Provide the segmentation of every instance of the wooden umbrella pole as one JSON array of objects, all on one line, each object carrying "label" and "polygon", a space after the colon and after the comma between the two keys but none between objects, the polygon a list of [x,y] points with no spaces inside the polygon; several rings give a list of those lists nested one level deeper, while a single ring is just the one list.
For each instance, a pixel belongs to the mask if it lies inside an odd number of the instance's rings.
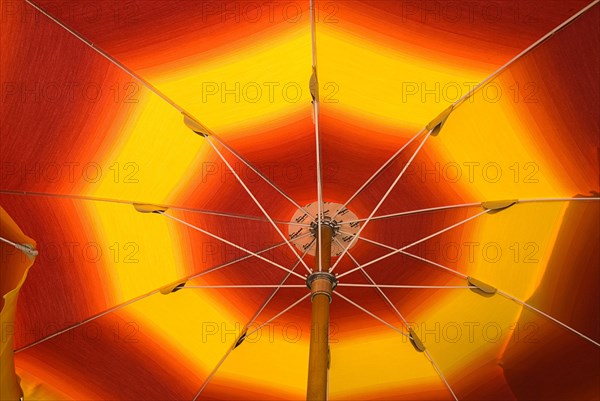
[{"label": "wooden umbrella pole", "polygon": [[[307,284],[311,291],[312,315],[307,392],[307,401],[323,401],[327,400],[329,356],[329,317],[331,297],[332,292],[337,282],[334,276],[329,272],[331,255],[331,248],[333,233],[333,228],[325,223],[319,226],[321,243],[317,240],[317,259],[315,272],[308,277]],[[321,265],[322,271],[317,271]]]}]

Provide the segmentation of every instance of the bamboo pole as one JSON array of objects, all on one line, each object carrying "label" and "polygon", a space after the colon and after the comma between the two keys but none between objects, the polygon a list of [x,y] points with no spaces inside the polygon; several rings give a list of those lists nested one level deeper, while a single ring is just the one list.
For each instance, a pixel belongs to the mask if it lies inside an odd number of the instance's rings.
[{"label": "bamboo pole", "polygon": [[321,232],[321,243],[317,242],[317,263],[315,271],[321,266],[323,271],[311,274],[308,283],[311,290],[312,314],[307,393],[307,401],[327,401],[329,353],[329,318],[331,295],[335,278],[328,271],[330,267],[331,247],[333,231],[329,225],[322,225],[318,228]]}]

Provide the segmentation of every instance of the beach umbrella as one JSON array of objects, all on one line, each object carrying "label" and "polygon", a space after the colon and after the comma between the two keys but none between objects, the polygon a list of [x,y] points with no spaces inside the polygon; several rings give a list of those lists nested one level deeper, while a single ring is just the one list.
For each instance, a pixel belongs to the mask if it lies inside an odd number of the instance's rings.
[{"label": "beach umbrella", "polygon": [[441,399],[598,399],[600,363],[599,283],[599,41],[597,1],[497,1],[493,2],[373,1],[261,2],[222,1],[35,1],[2,2],[2,121],[0,202],[2,206],[2,398],[39,400],[356,399],[424,400]]}]

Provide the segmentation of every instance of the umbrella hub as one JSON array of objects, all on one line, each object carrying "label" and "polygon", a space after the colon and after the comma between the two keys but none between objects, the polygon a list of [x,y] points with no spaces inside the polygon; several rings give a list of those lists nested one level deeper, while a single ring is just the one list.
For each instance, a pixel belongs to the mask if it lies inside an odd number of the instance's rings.
[{"label": "umbrella hub", "polygon": [[[331,228],[332,233],[332,237],[334,237],[338,234],[340,230],[340,226],[338,222],[334,220],[327,216],[324,216],[323,220],[321,221],[321,225],[327,226]],[[316,219],[315,221],[311,222],[310,225],[310,232],[315,239],[318,235],[318,229],[319,225]]]},{"label": "umbrella hub", "polygon": [[288,235],[292,243],[302,252],[307,251],[308,255],[316,256],[317,251],[315,244],[319,226],[326,226],[331,229],[331,233],[333,241],[331,245],[331,257],[339,256],[344,250],[348,246],[352,247],[358,242],[353,240],[360,228],[360,221],[356,215],[347,207],[341,204],[332,202],[324,202],[323,207],[321,211],[322,217],[319,222],[319,209],[317,203],[313,202],[296,211],[290,220]]}]

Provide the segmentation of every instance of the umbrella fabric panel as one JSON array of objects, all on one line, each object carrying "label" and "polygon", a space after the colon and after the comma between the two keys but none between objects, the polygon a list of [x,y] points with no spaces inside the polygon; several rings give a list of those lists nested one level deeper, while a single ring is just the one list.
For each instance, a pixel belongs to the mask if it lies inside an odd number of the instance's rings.
[{"label": "umbrella fabric panel", "polygon": [[[413,320],[421,319],[425,322],[430,322],[432,321],[428,314],[432,311],[439,310],[440,306],[450,302],[448,299],[453,299],[456,297],[443,296],[443,294],[439,294],[435,296],[431,294],[424,293],[423,296],[416,296],[416,294],[399,298],[395,294],[399,293],[397,290],[393,292],[386,291],[398,308],[403,311],[405,306],[412,312],[413,316],[419,316]],[[349,344],[362,343],[363,336],[348,338],[345,337],[348,335],[343,333],[351,333],[367,329],[369,333],[372,324],[368,322],[370,317],[358,315],[352,306],[344,303],[342,299],[335,299],[335,307],[336,313],[340,313],[347,316],[351,319],[352,323],[353,329],[348,331],[342,330],[340,332],[340,342],[344,343],[348,342]],[[505,211],[500,212],[496,215],[482,216],[481,219],[485,218],[492,222],[496,222],[503,218],[505,224],[510,225],[510,221],[523,221],[524,217],[525,216],[533,214],[532,209],[535,210],[534,205],[516,205]],[[460,241],[465,242],[476,239],[484,239],[488,238],[495,239],[499,239],[499,234],[493,234],[498,232],[497,224],[492,224],[492,226],[488,227],[491,237],[487,237],[485,234],[485,225],[479,229],[479,224],[474,224],[480,222],[480,220],[475,220],[471,223],[478,228],[462,231],[462,234],[467,233],[473,234],[473,238],[465,237],[450,237],[444,238],[439,242],[444,243]],[[373,302],[361,303],[366,307],[376,312],[387,320],[393,322],[397,321],[397,317],[395,317],[393,313],[378,296],[377,292],[371,291],[369,298],[373,299]],[[407,267],[406,263],[389,264],[387,265],[382,263],[379,265],[374,265],[368,270],[379,283],[388,282],[383,280],[377,276],[377,273],[381,271],[390,271],[392,267],[397,272],[398,267],[403,268]],[[458,270],[470,274],[474,271],[479,272],[475,277],[483,278],[482,273],[486,271],[486,266],[489,270],[490,267],[494,268],[496,265],[487,264],[483,263],[479,269],[475,269],[471,266],[464,270],[459,268]],[[462,281],[455,279],[450,275],[443,271],[439,276],[442,279],[445,274],[447,277],[447,281],[443,281],[437,282],[441,285],[448,284],[450,285],[455,284],[465,284]],[[245,297],[240,297],[243,302],[224,303],[227,305],[224,310],[229,310],[236,305],[242,305],[247,302],[248,299],[254,299],[249,295]],[[473,298],[467,297],[462,306],[457,306],[454,309],[458,312],[468,310],[468,308],[464,305],[472,305],[474,302]],[[284,303],[273,302],[268,310],[272,314],[265,314],[268,316],[280,311]],[[297,315],[297,318],[301,318],[303,320],[305,325],[308,325],[308,319],[309,305],[307,304],[303,311]],[[556,210],[556,213],[562,213],[564,209],[564,206],[553,205]],[[431,252],[427,252],[431,247],[425,249],[426,252],[422,253],[423,257],[432,258]],[[549,210],[542,210],[539,215],[541,217],[549,215]],[[511,236],[510,230],[505,230],[503,235],[509,236],[513,240],[515,236]],[[354,278],[350,279],[352,276],[348,275],[348,281],[357,282],[365,282]],[[343,377],[343,369],[338,368],[337,373],[338,377]],[[356,295],[347,293],[345,288],[343,294],[356,299]],[[411,301],[418,298],[428,300],[430,301],[423,301],[416,303]],[[430,381],[434,380],[436,375],[434,371],[431,371]],[[232,276],[223,274],[222,279],[228,278],[231,283]],[[416,352],[407,343],[406,345],[407,349],[412,353]],[[501,312],[505,310],[507,306],[503,303],[502,307],[497,310]],[[498,285],[499,288],[508,291],[506,288],[502,288],[496,282],[488,280],[488,282]],[[250,312],[252,308],[258,309],[258,305],[254,305],[253,307],[246,310],[246,314]],[[548,231],[550,236],[555,235],[552,234],[553,230],[540,230],[540,232],[544,232]],[[164,218],[160,216],[153,216],[141,215],[141,216],[153,218]],[[516,307],[515,304],[508,302],[509,309]],[[378,383],[381,376],[375,376],[374,383]],[[385,332],[390,329],[382,325],[381,330]],[[492,313],[493,307],[491,310],[487,311],[485,316],[489,318],[490,315],[487,313]],[[217,283],[220,281],[211,281],[209,280],[202,283]],[[451,322],[460,322],[465,321],[464,317],[463,320],[457,319]],[[366,389],[369,387],[369,383],[367,380],[364,385]],[[528,271],[521,269],[521,276]],[[367,295],[367,292],[360,292],[361,296]],[[481,357],[483,361],[487,361],[485,355]],[[164,321],[165,317],[164,314],[160,319],[160,321]],[[509,218],[511,214],[514,214],[515,212],[519,212],[511,218]],[[555,219],[550,219],[551,221],[555,221],[559,220],[559,216]],[[481,318],[481,324],[488,323]],[[466,291],[470,294],[470,290],[454,290],[457,291]],[[515,319],[511,319],[509,323],[514,323]],[[528,225],[534,227],[537,226],[533,223]],[[506,243],[502,240],[499,240],[498,243]],[[439,262],[448,262],[443,260],[436,260]],[[226,295],[222,297],[218,299],[228,298]],[[216,303],[219,304],[223,304],[223,300]],[[402,385],[402,393],[406,390]],[[334,323],[339,324],[334,317]],[[393,274],[387,278],[394,278]],[[185,309],[190,307],[189,305],[182,308]],[[425,268],[426,265],[422,265],[421,268]],[[513,271],[519,271],[519,269],[513,269]],[[211,275],[205,278],[210,279]],[[414,267],[418,269],[418,264]],[[142,314],[147,315],[147,311]],[[440,290],[444,292],[449,290]],[[503,272],[507,272],[504,268]],[[479,299],[476,295],[475,299]],[[267,390],[259,390],[263,392]],[[390,390],[394,394],[394,390]],[[247,280],[243,280],[239,282],[246,281]],[[148,310],[146,309],[142,308],[142,310]],[[467,319],[466,321],[473,321]],[[432,282],[426,282],[429,284]],[[175,297],[177,294],[173,294]],[[199,360],[203,360],[201,357]],[[201,319],[197,321],[202,321]]]},{"label": "umbrella fabric panel", "polygon": [[[35,158],[33,151],[24,158],[26,164],[102,161],[101,166],[137,162],[141,176],[134,187],[104,174],[99,182],[38,181],[11,170],[8,189],[135,200],[240,213],[263,219],[238,219],[171,209],[166,213],[194,227],[154,214],[140,214],[130,205],[2,194],[3,206],[28,225],[27,229],[47,250],[54,244],[94,244],[104,251],[102,260],[39,258],[38,269],[23,289],[22,328],[16,340],[24,346],[45,335],[35,331],[36,324],[57,330],[157,288],[242,257],[245,253],[193,228],[205,229],[257,253],[281,240],[217,153],[221,152],[278,220],[288,220],[298,208],[262,181],[217,140],[200,138],[183,125],[180,112],[140,85],[144,95],[136,105],[103,103],[101,108],[62,99],[61,108],[98,117],[64,125],[47,98],[33,105],[13,99],[10,110],[23,107],[33,115],[52,115],[55,120],[45,131],[32,124],[36,144],[64,137],[69,139]],[[305,334],[292,342],[287,331],[275,341],[243,342],[215,372],[214,368],[273,289],[185,289],[169,295],[155,294],[17,354],[17,363],[25,379],[48,384],[43,390],[26,382],[26,392],[79,399],[192,398],[214,370],[203,398],[303,398],[310,309],[307,299],[273,322]],[[425,179],[411,169],[378,214],[511,197],[568,197],[597,190],[596,136],[583,122],[597,102],[593,63],[576,63],[570,54],[594,53],[597,49],[576,39],[584,35],[596,40],[588,19],[597,17],[597,6],[491,81],[507,93],[515,83],[541,81],[539,102],[467,102],[453,112],[439,136],[429,138],[413,164],[425,167]],[[132,21],[119,27],[94,20],[64,21],[197,115],[245,157],[264,169],[275,164],[274,180],[303,205],[315,201],[314,134],[307,91],[296,101],[224,101],[218,93],[205,101],[196,91],[204,83],[262,83],[272,71],[278,82],[307,82],[310,59],[310,28],[306,18],[291,26],[284,21],[230,24],[226,11],[216,11],[209,21],[192,19],[204,37],[183,23],[191,9],[146,2]],[[468,47],[483,48],[484,24],[457,25],[457,35],[440,35],[448,20],[433,27],[418,21],[418,14],[407,20],[424,28],[396,38],[397,10],[383,12],[377,3],[355,3],[357,11],[342,8],[338,26],[318,25],[321,86],[327,83],[328,59],[337,58],[328,68],[350,85],[339,86],[342,101],[323,104],[322,120],[326,201],[343,202],[380,164],[444,107],[439,101],[424,109],[418,96],[398,114],[372,100],[364,104],[365,81],[351,74],[369,59],[376,77],[399,71],[408,77],[424,74],[433,82],[479,80],[519,51],[512,35],[526,39],[573,14],[574,3],[547,8],[551,18],[522,24],[503,18],[495,41],[503,43],[502,51],[473,53]],[[499,294],[486,298],[468,289],[383,289],[395,308],[374,288],[342,288],[337,290],[403,331],[402,313],[415,327],[450,386],[463,399],[531,397],[523,377],[532,377],[540,389],[536,397],[550,398],[559,382],[566,393],[583,397],[596,395],[597,349],[586,340]],[[369,277],[357,270],[340,278],[341,284],[400,284],[466,287],[468,274],[537,307],[597,341],[597,313],[587,303],[595,291],[592,271],[574,277],[569,255],[576,249],[587,265],[598,265],[581,238],[597,239],[597,227],[581,223],[598,208],[582,201],[576,205],[523,203],[470,221],[407,250],[421,259],[398,253],[366,268]],[[447,385],[424,355],[414,350],[407,338],[334,294],[332,321],[334,335],[331,392],[333,398],[449,398]],[[478,206],[372,221],[351,253],[362,264],[484,211]],[[544,174],[538,182],[504,186],[488,182],[438,182],[435,163],[490,162],[490,153],[504,163],[538,161]],[[89,71],[110,92],[110,81],[101,77],[129,77],[35,11],[42,25],[8,23],[3,35],[45,43],[46,37],[80,47]],[[189,281],[191,286],[281,284],[286,270],[250,258]],[[419,141],[409,144],[403,154],[349,207],[364,220],[419,146]],[[28,51],[53,69],[28,68],[37,81],[69,80],[77,64],[64,62],[41,46]],[[564,360],[563,344],[575,350],[581,381],[554,371],[552,383],[535,361],[545,361],[542,352]],[[444,252],[476,242],[501,245],[505,255],[519,251],[519,260],[491,261],[488,253],[466,260]],[[294,303],[307,289],[282,289],[255,319],[262,323]],[[24,124],[11,112],[6,120],[12,134],[2,154],[4,166],[22,162],[16,154]],[[483,333],[475,339],[447,335],[472,322],[501,328],[502,334],[492,342]],[[385,22],[386,32],[369,32],[359,38],[341,25],[373,17]],[[540,327],[541,340],[526,349],[510,327],[529,327]],[[294,253],[286,247],[268,257],[286,268],[296,263]],[[126,253],[131,242],[139,247],[139,262],[124,269]],[[540,257],[533,263],[525,262],[522,245],[536,243]],[[19,55],[11,46],[7,80],[18,75]],[[386,87],[372,99],[393,99],[398,90]],[[357,267],[348,257],[335,270],[341,275]],[[432,38],[424,56],[413,35]],[[435,66],[430,51],[455,54]],[[554,78],[571,74],[577,77],[567,88]],[[106,386],[117,382],[135,383],[123,392]],[[123,6],[116,3],[102,3],[111,16]],[[280,174],[299,165],[298,179]],[[209,324],[221,330],[202,341]],[[354,371],[367,365],[368,373],[358,381]],[[377,52],[352,48],[351,43],[361,43]],[[335,70],[340,58],[347,61],[342,72]],[[304,285],[294,274],[286,283]],[[73,372],[71,379],[57,373],[57,369]],[[563,285],[557,278],[566,275],[572,279]],[[569,301],[557,306],[558,293]],[[378,356],[366,365],[361,362],[367,356]],[[596,174],[580,175],[579,166]],[[371,46],[373,37],[387,46]],[[163,49],[153,62],[148,55]],[[447,44],[459,34],[464,40]],[[288,225],[275,223],[285,233]],[[271,366],[281,367],[269,376]]]},{"label": "umbrella fabric panel", "polygon": [[[477,83],[554,28],[588,4],[589,1],[563,3],[555,2],[543,7],[537,2],[502,1],[493,3],[477,2],[466,4],[431,3],[418,1],[409,3],[377,1],[349,2],[320,2],[319,16],[321,20],[317,26],[320,79],[324,82],[331,80],[339,85],[339,102],[324,103],[322,110],[324,115],[338,113],[351,106],[369,115],[367,126],[388,124],[403,125],[418,129],[452,102],[447,99],[441,100],[441,91],[431,93],[427,98],[430,102],[424,100],[421,85],[427,83],[426,89],[436,88],[436,81],[442,88],[448,84],[459,85],[463,90],[466,83]],[[416,84],[418,92],[408,91],[407,84]],[[363,74],[365,62],[369,63],[370,74]],[[410,92],[411,96],[404,98],[405,92]],[[359,68],[345,68],[349,65]],[[394,134],[387,129],[383,132]]]},{"label": "umbrella fabric panel", "polygon": [[[3,37],[11,38],[3,43],[14,43],[3,52],[7,67],[2,72],[6,89],[2,125],[7,140],[2,143],[2,176],[5,190],[86,196],[151,203],[174,204],[233,212],[240,198],[248,198],[224,164],[218,164],[218,156],[206,141],[191,132],[182,122],[182,115],[149,90],[144,85],[121,70],[52,21],[34,11],[30,22],[25,4],[3,24]],[[262,215],[261,211],[250,202],[245,210],[249,214]],[[45,116],[43,125],[35,118],[21,118],[24,112],[31,116]],[[48,51],[53,43],[61,43],[60,48]],[[20,43],[35,44],[22,51]],[[256,179],[247,173],[245,178]]]},{"label": "umbrella fabric panel", "polygon": [[[325,181],[325,193],[346,199],[381,165],[414,134],[443,110],[464,95],[478,83],[544,35],[581,9],[590,2],[551,3],[547,8],[536,2],[507,2],[456,4],[421,2],[321,2],[319,12],[320,20],[317,26],[318,69],[321,86],[320,129],[323,135],[323,163],[341,166],[335,182]],[[354,168],[343,161],[356,154],[361,155]],[[435,171],[436,158],[432,156],[428,169]],[[340,182],[355,182],[354,186],[342,187]],[[424,167],[415,172],[411,167],[411,173],[423,173]]]},{"label": "umbrella fabric panel", "polygon": [[[116,2],[104,2],[100,5],[76,2],[61,2],[61,8],[52,7],[52,3],[41,2],[40,6],[73,29],[161,91],[180,107],[185,109],[256,165],[274,172],[269,176],[282,180],[281,185],[286,189],[285,175],[297,176],[299,172],[314,179],[314,170],[307,168],[306,164],[314,165],[314,142],[311,119],[310,94],[306,86],[310,76],[311,55],[308,4],[290,3],[251,3],[235,1],[213,3],[186,1],[178,3],[150,1],[132,5],[132,10],[123,11],[123,4]],[[71,10],[81,18],[63,18],[62,9]],[[85,18],[88,11],[99,7],[99,18]],[[285,158],[281,145],[293,153],[293,157]],[[309,202],[313,200],[314,184],[311,180],[310,192]],[[293,186],[308,182],[294,179]],[[296,192],[297,197],[306,197],[303,193]],[[262,150],[257,156],[253,152],[258,149]]]},{"label": "umbrella fabric panel", "polygon": [[[164,320],[148,320],[144,313],[134,313],[129,309],[103,317],[46,342],[17,354],[19,366],[34,376],[43,383],[58,388],[72,399],[192,399],[197,383],[202,381],[211,365],[218,361],[220,350],[228,345],[217,341],[210,343],[202,338],[202,324],[193,318],[194,312],[184,307],[192,299],[199,298],[197,293],[188,292],[173,300],[158,300],[150,298],[135,306],[152,310],[153,314],[163,316]],[[225,319],[222,312],[210,305],[209,297],[194,305],[205,307],[195,312],[203,314],[205,319],[213,315]],[[195,355],[200,355],[207,366],[193,364]],[[179,331],[179,342],[173,343],[172,331]],[[194,344],[192,355],[187,348],[193,340]],[[166,297],[158,293],[155,298]]]},{"label": "umbrella fabric panel", "polygon": [[[3,189],[23,191],[45,191],[64,194],[82,194],[145,200],[162,201],[180,191],[173,175],[178,165],[185,171],[195,163],[202,154],[202,144],[194,144],[194,138],[181,134],[187,131],[180,123],[181,117],[137,82],[53,22],[39,16],[30,20],[20,7],[21,13],[9,16],[2,26],[4,66],[1,77],[6,84],[2,123],[3,136],[8,140],[2,141]],[[161,158],[156,158],[151,149],[161,146]],[[155,176],[157,172],[171,169],[171,173]],[[151,186],[156,192],[147,191]]]},{"label": "umbrella fabric panel", "polygon": [[[257,318],[254,324],[249,326],[246,339],[226,357],[222,365],[215,366],[214,375],[208,383],[199,383],[199,389],[203,386],[199,399],[232,399],[237,400],[248,399],[288,399],[299,400],[305,398],[307,375],[310,322],[306,317],[310,312],[311,307],[309,299],[305,298],[285,314],[273,320],[270,319],[282,311],[282,306],[291,305],[306,295],[305,289],[283,289],[276,294],[272,301]],[[242,326],[247,322],[241,322]]]},{"label": "umbrella fabric panel", "polygon": [[[597,242],[598,230],[595,217],[599,209],[595,201],[537,204],[519,204],[493,215],[483,216],[466,224],[463,230],[453,230],[406,250],[437,265],[405,257],[367,267],[368,273],[378,284],[464,286],[468,282],[447,269],[479,279],[555,318],[596,341],[598,337],[598,317],[593,302],[596,283],[595,273],[577,266],[596,266],[597,253],[591,244]],[[563,394],[598,394],[593,376],[597,374],[597,347],[569,330],[499,294],[489,299],[476,294],[464,289],[382,289],[391,301],[417,331],[418,335],[431,341],[432,356],[441,355],[440,367],[461,399],[483,399],[505,393],[509,399],[513,383],[519,383],[521,394],[542,399],[553,396],[553,389],[560,387]],[[546,380],[543,365],[523,361],[530,354],[525,347],[532,345],[531,352],[556,353],[554,360],[561,360],[560,351],[553,345],[555,341],[569,342],[569,348],[578,350],[577,371],[590,372],[589,376],[583,375],[576,380],[552,373],[553,380]],[[348,295],[346,287],[338,290],[351,298],[361,300],[361,305],[389,322],[402,326],[397,313],[384,303],[378,293],[368,293],[353,289],[354,294]],[[343,308],[345,319],[333,312],[341,333],[349,332],[362,321]],[[533,377],[544,389],[532,394],[527,377]],[[504,355],[511,355],[511,364],[491,362],[505,359]],[[355,283],[357,272],[346,277]],[[474,386],[478,382],[489,382],[489,386]],[[512,349],[521,349],[520,359]],[[463,372],[459,375],[452,375],[455,368]],[[380,375],[386,370],[382,364]]]},{"label": "umbrella fabric panel", "polygon": [[[599,11],[598,6],[594,7],[509,67],[451,113],[439,136],[432,138],[414,160],[412,169],[401,180],[389,198],[397,199],[417,185],[430,195],[420,198],[419,207],[438,207],[434,195],[444,186],[442,193],[461,193],[463,202],[498,199],[513,199],[568,197],[598,192],[598,141],[596,120],[598,115],[598,32],[592,28]],[[382,213],[398,209],[389,203],[382,206]],[[581,54],[589,54],[584,64],[578,60]],[[581,174],[582,169],[591,174]],[[586,36],[586,41],[577,40]]]},{"label": "umbrella fabric panel", "polygon": [[[304,13],[302,18],[298,21],[292,21],[280,15],[280,9],[273,10],[273,18],[261,18],[256,21],[250,18],[249,10],[245,9],[243,4],[235,3],[221,4],[219,10],[191,6],[190,3],[182,3],[181,8],[146,2],[138,8],[123,10],[118,5],[110,3],[103,4],[101,18],[72,18],[67,24],[99,46],[136,71],[141,71],[143,62],[136,64],[135,59],[149,58],[147,54],[156,46],[164,46],[164,37],[168,38],[170,52],[158,52],[165,57],[177,58],[188,60],[191,47],[183,44],[192,42],[199,46],[208,46],[199,44],[197,35],[193,40],[190,34],[185,32],[175,24],[167,24],[168,19],[181,20],[188,18],[190,14],[203,17],[187,22],[195,24],[209,35],[216,35],[220,40],[225,36],[232,38],[227,46],[231,46],[238,41],[247,39],[249,31],[255,35],[263,34],[267,31],[287,32],[291,29],[296,29],[307,24]],[[400,21],[419,25],[428,29],[426,37],[431,39],[439,24],[449,24],[453,29],[461,32],[463,38],[472,38],[473,43],[469,43],[470,46],[490,32],[483,32],[486,28],[482,17],[474,20],[472,24],[460,24],[449,18],[442,18],[433,26],[420,20],[423,10],[405,10],[395,9],[382,16],[378,4],[354,5],[365,13],[353,12],[354,8],[332,4],[327,4],[328,10],[321,10],[322,23],[318,26],[327,32],[327,28],[340,27],[345,20],[352,21],[351,15],[375,15],[389,20],[389,14],[400,13],[406,18],[395,18],[396,22]],[[578,5],[573,4],[541,9],[532,4],[521,5],[517,6],[510,2],[502,5],[500,12],[501,17],[493,21],[504,34],[513,33],[520,33],[519,38],[531,38],[531,42],[576,11]],[[335,160],[328,161],[325,156],[325,164],[331,167],[327,178],[334,179],[340,182],[340,178],[348,166]],[[76,14],[84,15],[94,7],[82,5],[73,5],[65,2],[64,9],[55,9],[58,19],[65,9],[71,10]],[[271,162],[275,162],[282,168],[292,169],[289,162],[285,163],[281,161],[253,159],[258,164],[266,165]],[[131,41],[137,40],[145,46],[134,46],[137,50],[133,52],[126,49],[124,37]],[[306,148],[313,145],[307,138],[301,146],[297,139],[293,146]],[[222,115],[218,113],[204,112],[198,114],[203,122],[205,114],[209,119],[213,115]],[[213,47],[227,49],[223,42],[211,41]],[[209,127],[216,129],[218,134],[227,137],[226,132],[221,132],[220,127],[207,123]],[[142,27],[151,21],[154,25],[151,34]],[[437,50],[444,46],[430,39],[432,49]],[[530,18],[535,13],[548,13],[547,18]],[[321,62],[321,75],[326,75],[327,62]],[[428,116],[420,121],[425,121],[438,113],[437,109],[431,111]],[[270,71],[278,71],[289,70],[289,68],[277,68],[270,64]],[[319,48],[327,48],[326,33]],[[250,102],[227,102],[227,105],[247,104]],[[162,41],[157,40],[157,32],[164,32]],[[221,82],[225,79],[221,68],[218,75]],[[122,19],[116,19],[107,18],[108,15],[119,15]],[[253,132],[260,133],[265,129],[254,127]],[[240,75],[236,74],[236,80],[230,82],[242,82]],[[324,119],[327,114],[327,105],[323,106]],[[241,149],[241,153],[246,154],[243,146],[235,144]],[[331,12],[335,12],[335,18],[327,18]],[[522,24],[521,18],[527,18],[528,24]],[[274,113],[261,113],[256,114],[273,116]],[[199,85],[187,85],[186,88],[195,88]],[[482,74],[473,81],[477,81],[486,75]],[[202,82],[213,82],[213,80],[206,78]],[[321,59],[326,58],[328,51],[323,51],[324,55]],[[239,114],[229,111],[225,115]],[[261,15],[264,17],[268,14],[263,10]],[[512,57],[517,51],[511,52],[507,51]],[[346,93],[355,93],[356,91],[345,90]],[[388,32],[388,38],[396,35]],[[247,82],[259,82],[253,78]],[[299,150],[297,153],[305,154],[307,152]],[[353,79],[352,82],[359,82],[362,80]],[[415,3],[415,7],[420,7],[420,3]],[[348,13],[348,18],[344,18],[344,13]],[[504,36],[498,35],[506,43]],[[381,87],[381,85],[371,85],[371,87]],[[298,133],[296,137],[307,135]],[[351,85],[344,85],[345,88],[351,88]],[[196,53],[205,56],[205,52]],[[285,82],[283,78],[276,82]],[[127,24],[122,22],[127,17]],[[207,69],[204,62],[202,69]],[[146,78],[152,81],[149,74]],[[409,115],[416,116],[412,111]],[[330,46],[338,49],[340,46]],[[373,74],[379,77],[383,74]],[[381,94],[376,97],[382,99]],[[199,98],[195,95],[190,98]],[[298,102],[307,105],[307,102]],[[483,12],[479,6],[478,11]],[[150,62],[146,61],[144,67]],[[457,81],[453,77],[452,82]],[[163,90],[168,94],[169,90]],[[145,56],[141,53],[147,52]],[[252,69],[241,69],[245,71]],[[327,128],[323,126],[326,133]],[[352,54],[357,52],[348,52]]]},{"label": "umbrella fabric panel", "polygon": [[[103,257],[98,258],[98,244],[105,245],[102,241],[91,235],[89,218],[81,209],[75,214],[76,206],[69,200],[36,201],[32,199],[16,199],[3,194],[2,201],[4,206],[19,221],[23,221],[25,230],[32,229],[35,237],[40,239],[39,244],[42,255],[25,284],[18,306],[19,310],[15,342],[15,346],[18,348],[56,331],[69,324],[82,320],[90,315],[103,310],[115,295],[110,286],[98,286],[99,282],[109,283],[110,278],[104,265],[111,262],[110,250],[102,245]],[[82,233],[81,227],[87,227]]]},{"label": "umbrella fabric panel", "polygon": [[[510,338],[511,332],[508,328],[519,317],[520,306],[500,297],[486,299],[465,289],[447,290],[440,294],[434,290],[423,289],[421,295],[430,297],[432,307],[427,308],[427,303],[422,303],[416,309],[404,308],[402,304],[396,304],[403,316],[411,325],[425,346],[428,354],[443,373],[450,386],[459,399],[493,399],[500,393],[510,392],[497,367],[490,364],[501,351],[503,346]],[[419,362],[423,370],[420,374],[442,387],[446,387],[425,355],[415,350],[407,339],[397,335],[397,344],[402,344],[404,352],[393,347],[388,348],[388,359],[393,360],[399,358],[410,365],[416,364],[415,360]],[[401,327],[402,323],[392,311],[386,312],[386,305],[382,303],[382,308],[368,308],[386,321]],[[477,388],[472,388],[468,382],[473,372],[478,369],[487,368],[487,372],[480,375],[489,386],[481,386],[479,380]],[[388,384],[389,390],[394,394],[402,394],[404,389],[398,388],[398,382]],[[344,290],[342,294],[352,299],[357,299],[359,292],[355,289],[351,291]],[[386,291],[394,302],[394,296],[403,290]],[[374,374],[383,374],[385,367],[381,365]],[[452,396],[446,388],[446,398]]]},{"label": "umbrella fabric panel", "polygon": [[[59,388],[74,399],[139,399],[140,395],[146,399],[192,399],[220,359],[230,348],[251,316],[243,313],[233,313],[229,306],[219,309],[213,295],[221,297],[216,290],[183,290],[167,296],[156,295],[120,311],[85,325],[18,354],[19,366],[42,383]],[[298,338],[290,330],[288,341],[281,344],[281,335],[274,341],[275,329],[282,327],[299,327],[295,320],[285,320],[285,324],[275,321],[251,335],[241,347],[249,347],[255,351],[236,359],[233,371],[222,369],[228,385],[218,391],[217,399],[226,399],[232,391],[254,397],[268,394],[278,387],[282,389],[277,398],[285,394],[284,386],[291,386],[288,396],[301,388],[293,397],[302,398],[305,380],[282,370],[283,377],[275,374],[249,384],[248,375],[255,376],[261,371],[272,368],[273,356],[280,365],[287,365],[290,359],[296,360],[300,352],[304,357],[308,339]],[[254,327],[272,317],[267,311],[259,317]],[[296,345],[289,359],[280,357],[287,354],[286,344]],[[246,307],[259,298],[254,292],[254,298],[246,301]],[[296,371],[303,370],[304,364],[294,364]],[[256,356],[271,351],[270,358]],[[123,386],[114,386],[114,382],[123,382]],[[285,295],[279,302],[287,302]],[[63,372],[72,372],[67,377]]]},{"label": "umbrella fabric panel", "polygon": [[[33,231],[39,240],[40,257],[34,271],[24,287],[18,323],[17,347],[21,347],[112,307],[177,281],[246,256],[246,253],[164,217],[137,213],[132,206],[98,202],[51,199],[40,197],[23,198],[11,195],[2,195],[2,201],[7,210],[26,223],[24,227]],[[204,216],[204,224],[210,224],[211,230],[234,242],[256,251],[282,244],[280,239],[262,233],[269,229],[269,223],[252,221],[237,224],[238,230],[231,230],[231,218]],[[282,271],[257,260],[247,259],[241,262],[224,267],[222,276],[218,271],[206,276],[209,285],[228,284],[279,284]],[[294,257],[290,250],[286,250],[279,246],[266,255],[278,263],[288,265]]]},{"label": "umbrella fabric panel", "polygon": [[[598,220],[600,211],[597,204],[583,202],[569,205],[565,212],[564,223],[557,236],[557,243],[561,245],[553,250],[548,262],[547,272],[528,302],[593,339],[597,341],[600,335],[600,316],[594,301],[597,291],[599,254],[594,249],[599,239]],[[531,311],[524,310],[520,322],[527,319],[534,323],[538,332],[533,338],[541,341],[523,341],[515,344],[507,349],[504,355],[504,364],[507,379],[517,397],[523,398],[532,397],[532,387],[538,390],[538,396],[546,398],[560,397],[578,399],[593,399],[600,394],[596,378],[600,369],[598,354],[598,348],[590,349],[589,343],[574,336],[565,335],[564,330]],[[541,365],[549,366],[545,375],[536,368]],[[522,352],[526,346],[529,352]],[[548,348],[554,351],[548,354]],[[528,372],[527,377],[522,371]]]}]

